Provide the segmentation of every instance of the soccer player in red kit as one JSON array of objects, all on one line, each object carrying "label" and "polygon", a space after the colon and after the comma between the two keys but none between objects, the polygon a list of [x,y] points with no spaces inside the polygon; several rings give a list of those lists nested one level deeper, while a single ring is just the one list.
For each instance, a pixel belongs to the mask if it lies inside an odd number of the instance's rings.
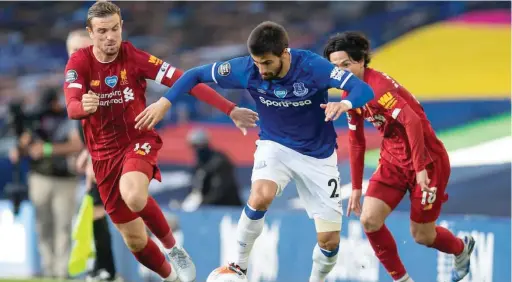
[{"label": "soccer player in red kit", "polygon": [[[350,158],[352,185],[352,193],[347,210],[348,216],[352,212],[360,216],[361,223],[377,257],[396,282],[412,282],[399,257],[395,240],[385,224],[385,220],[396,207],[408,190],[411,202],[410,221],[412,235],[417,243],[455,256],[455,262],[451,281],[461,281],[469,272],[470,258],[475,242],[471,235],[461,239],[456,237],[446,228],[436,225],[443,202],[447,200],[446,188],[450,174],[450,166],[448,154],[443,144],[437,137],[422,107],[415,97],[388,75],[368,67],[370,60],[370,43],[363,34],[355,32],[344,32],[330,38],[324,50],[324,56],[339,67],[352,73],[371,86],[375,94],[375,98],[361,108],[348,110]],[[379,164],[377,169],[371,178],[362,209],[360,203],[363,175],[365,147],[364,119],[373,124],[380,132],[383,137]],[[335,103],[328,103],[326,114],[334,119],[339,117]]]},{"label": "soccer player in red kit", "polygon": [[[158,274],[166,281],[175,281],[188,282],[195,281],[196,275],[195,267],[190,257],[182,247],[177,245],[170,228],[161,210],[153,198],[148,196],[148,186],[151,179],[161,180],[160,172],[157,166],[157,153],[163,142],[153,129],[142,131],[135,128],[135,117],[146,108],[145,94],[147,78],[170,87],[181,75],[182,71],[155,57],[134,47],[131,43],[122,41],[122,23],[120,8],[110,2],[97,2],[89,8],[87,18],[87,30],[93,42],[93,46],[81,49],[72,54],[66,67],[66,75],[64,87],[69,118],[82,120],[86,144],[91,155],[98,189],[106,211],[123,237],[126,244],[140,263]],[[247,109],[240,109],[210,88],[203,84],[193,89],[191,94],[217,108],[230,116],[240,129],[254,125],[257,114]],[[170,260],[168,264],[165,256],[147,235],[144,224],[160,240]]]}]

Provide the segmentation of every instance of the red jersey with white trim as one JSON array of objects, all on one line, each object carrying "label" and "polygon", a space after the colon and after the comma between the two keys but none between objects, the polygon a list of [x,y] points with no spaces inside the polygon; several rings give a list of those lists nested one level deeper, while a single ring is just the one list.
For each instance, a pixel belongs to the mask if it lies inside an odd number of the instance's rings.
[{"label": "red jersey with white trim", "polygon": [[[376,97],[361,108],[349,110],[347,114],[349,127],[350,156],[353,175],[353,184],[356,189],[360,188],[358,182],[362,183],[362,170],[364,166],[364,160],[365,140],[363,128],[365,120],[373,124],[379,131],[383,137],[380,154],[381,158],[395,165],[409,170],[422,171],[426,165],[436,159],[438,155],[446,153],[443,143],[437,137],[419,101],[408,91],[389,76],[373,69],[367,67],[364,74],[364,80],[374,91]],[[343,97],[348,94],[344,92]],[[361,170],[360,175],[357,171]]]},{"label": "red jersey with white trim", "polygon": [[[135,117],[146,108],[146,100],[145,93],[147,84],[145,79],[150,79],[170,87],[176,79],[175,75],[176,69],[158,58],[136,48],[131,43],[124,41],[121,45],[118,55],[113,61],[105,63],[99,62],[93,54],[93,46],[87,47],[73,53],[69,60],[65,70],[66,76],[64,87],[69,117],[82,120],[85,139],[91,157],[95,160],[104,160],[124,153],[127,146],[141,135],[159,137],[155,130],[147,131],[142,131],[135,129]],[[90,115],[84,112],[81,106],[81,96],[90,90],[99,95],[100,103],[96,112]]]}]

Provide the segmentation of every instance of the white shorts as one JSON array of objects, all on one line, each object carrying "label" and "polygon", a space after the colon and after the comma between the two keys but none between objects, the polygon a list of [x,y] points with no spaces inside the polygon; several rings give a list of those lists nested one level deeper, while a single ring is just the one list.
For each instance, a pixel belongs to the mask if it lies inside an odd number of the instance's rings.
[{"label": "white shorts", "polygon": [[319,159],[304,155],[300,153],[275,142],[266,140],[258,140],[255,154],[254,165],[252,173],[252,182],[259,180],[270,180],[276,183],[278,187],[276,195],[280,196],[283,190],[292,179],[294,180],[297,188],[298,194],[310,218],[342,223],[342,207],[341,205],[339,171],[337,165],[337,157],[336,150],[330,157],[323,159]]}]

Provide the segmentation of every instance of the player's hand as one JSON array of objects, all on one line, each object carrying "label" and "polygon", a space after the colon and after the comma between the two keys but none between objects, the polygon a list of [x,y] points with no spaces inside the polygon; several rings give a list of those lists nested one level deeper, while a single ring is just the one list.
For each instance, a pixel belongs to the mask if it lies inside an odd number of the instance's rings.
[{"label": "player's hand", "polygon": [[350,215],[353,211],[356,216],[360,216],[362,211],[361,205],[361,201],[362,189],[353,189],[352,192],[351,196],[350,196],[347,208],[347,216],[351,216]]},{"label": "player's hand", "polygon": [[92,161],[88,160],[85,169],[85,175],[86,177],[92,179],[90,180],[94,180],[96,177],[94,173],[94,170],[92,166]]},{"label": "player's hand", "polygon": [[258,114],[250,109],[244,108],[235,107],[230,113],[230,117],[238,128],[242,131],[243,135],[247,135],[247,128],[252,128],[257,126],[255,122],[259,120]]},{"label": "player's hand", "polygon": [[142,112],[135,119],[136,123],[135,128],[141,130],[145,129],[149,130],[153,129],[156,124],[162,120],[165,114],[171,107],[171,102],[167,99],[162,97],[156,102],[150,105]]},{"label": "player's hand", "polygon": [[99,105],[99,96],[95,93],[90,90],[89,89],[88,93],[83,94],[82,97],[82,106],[85,112],[91,114],[95,112],[96,112]]},{"label": "player's hand", "polygon": [[350,108],[346,103],[340,102],[329,102],[326,104],[321,104],[320,107],[325,110],[325,116],[326,116],[325,120],[326,122],[330,121],[334,121],[338,119],[341,115],[343,112],[347,112]]},{"label": "player's hand", "polygon": [[417,182],[420,186],[422,191],[425,191],[429,193],[434,193],[436,192],[436,188],[434,187],[430,188],[429,185],[431,180],[430,179],[426,170],[427,169],[424,169],[416,174],[416,180]]}]

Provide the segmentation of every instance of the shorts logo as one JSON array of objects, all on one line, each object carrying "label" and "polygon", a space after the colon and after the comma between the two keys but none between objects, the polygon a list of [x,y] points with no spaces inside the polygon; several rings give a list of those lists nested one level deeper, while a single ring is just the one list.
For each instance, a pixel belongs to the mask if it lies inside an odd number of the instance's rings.
[{"label": "shorts logo", "polygon": [[297,82],[293,84],[293,88],[294,88],[293,94],[298,97],[302,97],[308,94],[309,90],[310,89],[306,88],[303,82]]},{"label": "shorts logo", "polygon": [[218,68],[218,74],[221,76],[227,76],[229,75],[231,70],[231,66],[229,62],[224,62],[226,63],[222,63]]},{"label": "shorts logo", "polygon": [[74,70],[68,70],[66,74],[66,76],[65,80],[67,83],[71,83],[77,80],[78,76],[76,71]]},{"label": "shorts logo", "polygon": [[118,81],[118,77],[115,75],[111,76],[109,76],[105,78],[105,84],[112,88],[114,88],[116,85]]},{"label": "shorts logo", "polygon": [[136,143],[135,146],[134,151],[136,154],[144,156],[149,154],[151,149],[151,146],[146,142],[141,145],[140,143]]},{"label": "shorts logo", "polygon": [[257,162],[254,166],[255,171],[256,170],[261,169],[266,167],[267,165],[265,161],[261,161]]}]

